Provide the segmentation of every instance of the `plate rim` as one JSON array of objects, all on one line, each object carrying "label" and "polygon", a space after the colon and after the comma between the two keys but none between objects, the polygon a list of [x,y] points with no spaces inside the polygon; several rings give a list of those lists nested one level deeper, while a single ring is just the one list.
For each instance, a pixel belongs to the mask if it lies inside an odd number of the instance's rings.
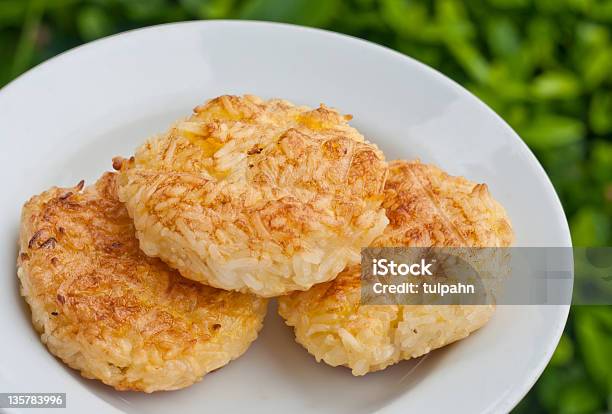
[{"label": "plate rim", "polygon": [[[476,96],[457,82],[436,69],[407,55],[386,46],[358,37],[325,29],[278,22],[251,20],[214,19],[211,20],[194,20],[166,23],[132,29],[117,33],[82,44],[62,52],[36,65],[0,88],[0,100],[4,99],[8,92],[27,81],[29,77],[49,66],[59,64],[69,56],[77,55],[83,49],[88,49],[123,38],[140,34],[144,32],[190,26],[241,26],[245,27],[264,26],[274,29],[298,31],[339,38],[354,44],[359,48],[369,48],[393,55],[395,59],[407,61],[416,68],[433,76],[435,80],[459,93],[476,104],[479,110],[496,120],[498,125],[510,135],[530,165],[535,168],[547,191],[546,197],[554,204],[554,218],[563,234],[562,246],[573,247],[568,222],[562,204],[549,176],[534,154],[528,146],[503,118]],[[517,405],[533,386],[548,364],[557,346],[568,320],[570,305],[551,305],[558,307],[559,324],[554,335],[550,339],[541,359],[532,369],[529,376],[518,386],[487,409],[487,412],[507,412]],[[381,411],[392,411],[401,408],[402,400],[410,396],[404,394],[391,401]],[[530,305],[534,306],[552,306],[550,305]]]}]

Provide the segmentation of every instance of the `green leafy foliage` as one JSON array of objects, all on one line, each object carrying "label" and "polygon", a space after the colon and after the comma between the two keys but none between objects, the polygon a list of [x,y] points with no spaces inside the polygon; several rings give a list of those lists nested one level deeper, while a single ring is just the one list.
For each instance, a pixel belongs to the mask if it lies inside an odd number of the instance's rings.
[{"label": "green leafy foliage", "polygon": [[573,344],[571,340],[567,335],[563,335],[561,338],[553,356],[550,362],[550,366],[567,366],[572,361],[574,354],[574,348]]},{"label": "green leafy foliage", "polygon": [[239,15],[241,18],[253,20],[269,20],[311,26],[327,26],[335,16],[338,6],[338,1],[334,0],[296,0],[292,1],[280,0],[255,0],[247,3],[242,9]]},{"label": "green leafy foliage", "polygon": [[[562,201],[569,220],[574,244],[584,246],[610,246],[612,241],[612,1],[607,0],[27,0],[0,0],[0,86],[34,65],[62,51],[88,41],[117,32],[153,24],[196,19],[238,18],[276,21],[321,27],[368,39],[388,46],[431,65],[465,86],[488,104],[516,129],[544,165]],[[612,307],[574,307],[564,334],[550,364],[534,388],[515,410],[519,413],[549,412],[574,414],[612,411]]]},{"label": "green leafy foliage", "polygon": [[587,206],[580,209],[577,212],[571,219],[572,236],[573,244],[579,246],[605,246],[610,236],[610,218],[597,210]]},{"label": "green leafy foliage", "polygon": [[78,12],[76,24],[77,22],[78,31],[81,37],[86,40],[91,40],[111,34],[114,31],[113,22],[101,7],[95,6],[85,6]]},{"label": "green leafy foliage", "polygon": [[566,116],[557,115],[552,113],[537,114],[523,127],[519,129],[520,134],[529,146],[537,150],[544,150],[560,146],[567,146],[583,139],[585,134],[585,128],[583,123],[578,119]]},{"label": "green leafy foliage", "polygon": [[608,395],[612,395],[612,351],[612,327],[610,314],[602,307],[587,310],[580,309],[575,313],[577,341],[583,353],[583,357],[586,369],[594,383],[600,390]]}]

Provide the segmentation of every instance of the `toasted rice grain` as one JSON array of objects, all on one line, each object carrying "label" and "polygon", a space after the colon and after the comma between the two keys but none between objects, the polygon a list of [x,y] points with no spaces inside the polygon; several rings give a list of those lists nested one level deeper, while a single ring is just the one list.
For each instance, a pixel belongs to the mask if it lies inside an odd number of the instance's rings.
[{"label": "toasted rice grain", "polygon": [[114,163],[121,171],[119,195],[133,218],[142,250],[149,255],[161,258],[188,278],[223,289],[252,292],[262,296],[275,296],[294,290],[306,290],[314,284],[332,279],[347,265],[357,263],[361,246],[367,245],[381,234],[388,221],[381,205],[387,167],[381,152],[346,123],[348,118],[322,105],[316,109],[295,106],[284,100],[265,101],[253,96],[221,96],[197,108],[191,117],[174,125],[167,133],[149,140],[136,151],[135,157],[128,161],[116,159]]},{"label": "toasted rice grain", "polygon": [[[360,375],[379,370],[403,360],[417,357],[465,337],[485,324],[494,312],[494,305],[360,305],[360,266],[349,266],[333,281],[317,285],[305,292],[296,292],[279,298],[279,313],[294,330],[297,339],[316,359],[333,366],[343,365],[351,368],[353,375]],[[385,232],[371,244],[380,247],[398,247],[405,246],[420,247],[439,246],[462,247],[501,247],[511,245],[513,237],[510,222],[504,210],[489,194],[486,185],[473,183],[461,177],[451,177],[436,167],[415,162],[396,161],[390,163],[384,203],[390,223]]]},{"label": "toasted rice grain", "polygon": [[206,373],[221,367],[245,352],[261,328],[266,309],[266,300],[252,295],[215,289],[185,279],[158,259],[148,257],[139,250],[131,219],[115,193],[115,174],[106,174],[93,186],[81,191],[81,186],[70,189],[53,188],[31,199],[25,204],[22,214],[18,268],[21,290],[32,311],[32,322],[50,351],[85,377],[97,379],[120,390],[132,390],[149,392],[182,388],[200,380]]}]

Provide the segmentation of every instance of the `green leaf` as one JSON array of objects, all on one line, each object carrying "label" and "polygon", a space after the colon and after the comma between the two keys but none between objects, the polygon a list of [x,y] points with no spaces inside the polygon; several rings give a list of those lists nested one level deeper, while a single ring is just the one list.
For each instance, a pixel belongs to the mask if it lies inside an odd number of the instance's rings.
[{"label": "green leaf", "polygon": [[600,324],[604,326],[607,332],[612,332],[612,306],[593,306],[588,308],[588,311],[592,317],[594,317]]},{"label": "green leaf", "polygon": [[349,13],[344,14],[342,20],[336,22],[336,29],[341,32],[357,34],[357,35],[361,32],[366,31],[378,33],[385,32],[388,30],[380,14],[376,11],[352,11]]},{"label": "green leaf", "polygon": [[595,140],[593,145],[591,154],[592,156],[590,166],[593,176],[602,182],[610,186],[612,183],[612,142],[600,140]]},{"label": "green leaf", "polygon": [[520,131],[521,135],[527,144],[536,149],[543,149],[566,145],[578,142],[584,139],[585,133],[585,128],[583,124],[580,120],[574,118],[558,115],[547,114],[537,116],[524,128]]},{"label": "green leaf", "polygon": [[556,45],[559,39],[560,34],[558,28],[550,18],[540,15],[536,15],[527,25],[527,32],[528,40],[526,46],[529,50],[533,64],[543,67],[549,67],[555,62],[556,58],[555,54],[556,50]]},{"label": "green leaf", "polygon": [[524,125],[528,118],[528,110],[526,106],[521,104],[513,104],[504,112],[504,116],[507,121],[514,127],[518,129]]},{"label": "green leaf", "polygon": [[492,54],[498,57],[508,58],[517,54],[520,49],[521,43],[518,31],[511,19],[507,18],[499,18],[493,17],[487,21],[486,30],[487,36],[485,37]]},{"label": "green leaf", "polygon": [[86,6],[80,10],[77,19],[77,23],[80,36],[85,40],[92,40],[109,35],[113,32],[114,27],[112,22],[102,8],[95,6]]},{"label": "green leaf", "polygon": [[559,414],[589,414],[594,412],[601,407],[601,399],[597,392],[585,382],[583,382],[564,389],[562,393],[558,395],[559,401]]},{"label": "green leaf", "polygon": [[567,5],[573,10],[576,11],[584,13],[588,11],[592,6],[593,2],[592,0],[566,0]]},{"label": "green leaf", "polygon": [[0,27],[9,25],[14,26],[19,26],[21,22],[27,11],[28,6],[28,2],[21,0],[5,0],[0,2]]},{"label": "green leaf", "polygon": [[506,109],[506,104],[499,96],[494,89],[490,88],[485,85],[481,85],[470,83],[466,85],[469,90],[489,106],[495,111],[500,114]]},{"label": "green leaf", "polygon": [[[6,45],[6,47],[0,48],[0,62],[10,62],[14,54],[15,50],[15,46],[17,42],[18,34],[7,31],[4,32],[0,31],[0,44]],[[5,63],[0,65],[0,86],[8,82],[12,79],[11,66]]]},{"label": "green leaf", "polygon": [[553,99],[558,98],[562,99],[575,98],[581,91],[580,82],[573,74],[569,72],[550,71],[542,74],[534,79],[532,91],[533,97],[537,99]]},{"label": "green leaf", "polygon": [[243,7],[240,17],[244,19],[277,21],[302,25],[323,27],[328,25],[335,15],[339,5],[338,0],[251,0]]},{"label": "green leaf", "polygon": [[607,79],[611,78],[612,58],[612,48],[603,49],[599,48],[594,51],[584,59],[581,69],[581,73],[585,83],[589,89],[593,89],[599,86]]},{"label": "green leaf", "polygon": [[566,335],[562,335],[562,336],[550,362],[551,366],[560,366],[567,365],[572,360],[574,351],[572,342]]},{"label": "green leaf", "polygon": [[205,19],[209,18],[214,19],[227,18],[235,7],[234,0],[180,0],[181,5],[192,14],[200,18]]},{"label": "green leaf", "polygon": [[382,0],[380,11],[382,18],[391,29],[400,36],[429,43],[440,43],[442,40],[442,34],[438,23],[431,20],[428,15],[428,11],[425,4],[411,1],[397,0]]},{"label": "green leaf", "polygon": [[24,17],[24,21],[19,40],[15,52],[12,64],[12,69],[11,73],[12,77],[16,76],[29,68],[34,62],[34,57],[35,53],[37,36],[39,32],[41,22],[44,12],[46,4],[44,0],[33,0],[28,3],[28,7]]},{"label": "green leaf", "polygon": [[449,50],[457,62],[467,73],[471,79],[479,83],[487,83],[489,79],[491,69],[488,62],[476,47],[469,43],[465,42],[451,42],[447,45]]},{"label": "green leaf", "polygon": [[612,330],[607,329],[605,325],[599,322],[597,315],[591,312],[590,307],[582,307],[576,315],[575,326],[578,342],[587,370],[591,375],[600,388],[609,394],[612,394],[612,352]]},{"label": "green leaf", "polygon": [[586,247],[593,246],[604,246],[610,235],[610,220],[604,213],[599,210],[592,207],[582,207],[575,215],[571,217],[570,224],[573,245]]},{"label": "green leaf", "polygon": [[558,408],[558,396],[567,378],[560,375],[560,371],[549,366],[546,369],[538,381],[535,391],[541,404],[550,412],[556,412]]},{"label": "green leaf", "polygon": [[606,26],[592,22],[579,22],[575,28],[576,34],[576,42],[579,47],[594,48],[598,48],[605,47],[608,43],[610,39],[610,31]]},{"label": "green leaf", "polygon": [[549,412],[559,412],[559,396],[567,389],[585,380],[584,370],[579,365],[571,365],[566,368],[560,368],[549,365],[545,370],[539,380],[536,386],[535,392],[541,405]]},{"label": "green leaf", "polygon": [[488,2],[495,7],[502,9],[520,9],[525,8],[530,5],[530,0],[488,0]]},{"label": "green leaf", "polygon": [[462,3],[455,0],[440,0],[435,3],[436,16],[436,20],[440,29],[441,36],[448,41],[456,42],[460,40],[465,41],[469,41],[475,35],[475,30],[471,22],[467,17],[466,12]]},{"label": "green leaf", "polygon": [[512,68],[504,64],[503,62],[495,61],[491,66],[488,74],[487,83],[490,88],[494,90],[497,95],[502,99],[508,102],[523,101],[529,97],[529,86],[524,80],[519,77],[520,73],[516,73]]},{"label": "green leaf", "polygon": [[594,132],[598,134],[604,134],[612,132],[612,93],[607,91],[603,91],[601,92],[596,92],[591,99],[589,110],[589,123]]},{"label": "green leaf", "polygon": [[564,10],[565,6],[564,2],[557,0],[532,0],[535,4],[536,9],[540,12],[546,14],[558,13]]},{"label": "green leaf", "polygon": [[167,10],[168,4],[166,0],[121,0],[122,3],[130,20],[137,21],[149,21],[156,18]]},{"label": "green leaf", "polygon": [[600,1],[593,4],[591,8],[588,10],[587,15],[595,20],[604,21],[602,22],[612,23],[612,2],[608,1]]},{"label": "green leaf", "polygon": [[420,61],[434,67],[439,67],[441,59],[444,55],[439,49],[430,45],[417,44],[417,43],[398,39],[397,44],[393,46],[399,51]]}]

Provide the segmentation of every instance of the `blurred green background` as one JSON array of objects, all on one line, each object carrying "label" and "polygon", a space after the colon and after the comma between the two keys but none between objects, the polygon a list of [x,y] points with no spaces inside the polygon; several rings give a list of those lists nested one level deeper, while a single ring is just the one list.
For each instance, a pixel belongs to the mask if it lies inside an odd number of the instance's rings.
[{"label": "blurred green background", "polygon": [[[565,208],[575,246],[612,246],[612,1],[594,0],[422,0],[118,0],[0,0],[0,87],[29,68],[69,48],[104,36],[134,28],[167,22],[200,19],[238,18],[279,21],[324,28],[357,36],[388,46],[432,66],[465,86],[498,112],[522,137],[534,151],[550,176]],[[518,413],[548,412],[569,414],[612,412],[612,307],[579,306],[572,309],[567,327],[551,362],[535,386],[514,411]]]}]

